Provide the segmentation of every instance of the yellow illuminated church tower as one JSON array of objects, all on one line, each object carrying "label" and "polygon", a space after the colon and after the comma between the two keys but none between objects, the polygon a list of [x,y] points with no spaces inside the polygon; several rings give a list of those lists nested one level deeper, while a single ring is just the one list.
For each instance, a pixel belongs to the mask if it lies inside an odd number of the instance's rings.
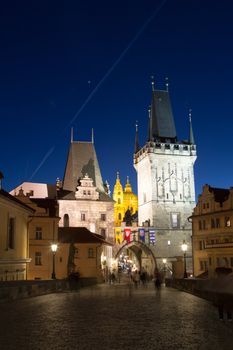
[{"label": "yellow illuminated church tower", "polygon": [[117,173],[116,183],[115,184],[113,194],[113,200],[115,201],[114,208],[114,216],[115,226],[120,226],[122,222],[124,219],[126,211],[129,210],[131,215],[135,214],[138,210],[138,200],[137,196],[133,193],[131,185],[129,181],[129,177],[127,175],[127,179],[124,191],[120,181],[119,173]]}]

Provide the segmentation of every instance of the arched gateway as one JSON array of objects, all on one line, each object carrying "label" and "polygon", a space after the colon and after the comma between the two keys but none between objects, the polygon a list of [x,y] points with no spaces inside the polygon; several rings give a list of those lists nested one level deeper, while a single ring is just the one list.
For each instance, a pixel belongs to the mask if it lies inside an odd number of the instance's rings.
[{"label": "arched gateway", "polygon": [[133,268],[146,271],[148,274],[152,276],[157,268],[156,259],[151,249],[145,243],[138,241],[133,241],[125,243],[122,245],[115,245],[115,252],[114,257],[117,262],[118,260],[118,267],[122,262],[122,264],[126,263],[127,265],[127,261],[129,261]]}]

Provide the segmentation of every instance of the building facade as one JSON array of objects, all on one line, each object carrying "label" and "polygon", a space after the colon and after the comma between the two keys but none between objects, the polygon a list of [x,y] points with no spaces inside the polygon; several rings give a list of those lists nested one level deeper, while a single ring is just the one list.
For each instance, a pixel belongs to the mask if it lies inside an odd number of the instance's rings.
[{"label": "building facade", "polygon": [[28,239],[29,232],[28,227],[31,217],[34,213],[34,210],[6,192],[2,189],[0,189],[0,259],[0,280],[23,280],[27,279],[28,265],[30,263]]},{"label": "building facade", "polygon": [[139,226],[148,226],[153,229],[156,237],[153,251],[158,260],[163,258],[170,259],[182,255],[181,245],[184,240],[188,245],[188,265],[191,270],[191,225],[188,219],[195,205],[194,169],[194,165],[196,158],[196,146],[194,140],[191,121],[191,113],[189,116],[190,124],[189,137],[188,141],[179,141],[177,137],[171,104],[168,90],[156,90],[152,89],[152,97],[151,106],[149,112],[149,124],[148,137],[147,141],[143,147],[139,147],[138,134],[138,129],[136,126],[136,135],[134,159],[134,164],[137,174],[138,196],[138,218]]},{"label": "building facade", "polygon": [[209,277],[214,276],[216,268],[221,267],[233,268],[233,188],[227,189],[215,188],[208,185],[204,185],[202,193],[198,198],[198,202],[191,217],[193,234],[192,238],[193,244],[193,257],[194,275],[197,276],[208,272]]},{"label": "building facade", "polygon": [[[72,137],[68,154],[66,166],[63,181],[58,189],[57,194],[59,209],[59,215],[61,219],[59,223],[59,227],[76,227],[87,228],[90,232],[98,234],[107,241],[112,244],[114,243],[114,202],[110,196],[107,186],[103,183],[98,161],[95,150],[93,137],[91,142],[74,141]],[[102,257],[109,268],[111,267],[112,255],[112,246],[105,244],[103,247]]]},{"label": "building facade", "polygon": [[[39,279],[44,280],[51,279],[53,267],[53,254],[50,246],[58,241],[58,224],[59,220],[58,211],[58,204],[56,199],[46,198],[29,198],[30,191],[26,196],[22,188],[17,192],[15,190],[15,197],[23,203],[30,207],[34,210],[34,214],[32,215],[28,226],[29,236],[29,252],[30,262],[28,265],[28,270],[27,279],[32,279],[30,280]],[[61,262],[59,258],[59,250],[56,255],[56,265],[58,269]]]}]

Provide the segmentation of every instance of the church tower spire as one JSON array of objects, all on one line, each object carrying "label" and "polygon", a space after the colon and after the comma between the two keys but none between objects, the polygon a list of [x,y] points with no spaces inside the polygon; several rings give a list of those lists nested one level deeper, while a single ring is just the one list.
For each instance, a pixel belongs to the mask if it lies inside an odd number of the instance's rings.
[{"label": "church tower spire", "polygon": [[193,135],[192,120],[192,111],[193,110],[189,109],[189,122],[190,126],[189,137],[189,143],[191,144],[195,144],[194,135]]}]

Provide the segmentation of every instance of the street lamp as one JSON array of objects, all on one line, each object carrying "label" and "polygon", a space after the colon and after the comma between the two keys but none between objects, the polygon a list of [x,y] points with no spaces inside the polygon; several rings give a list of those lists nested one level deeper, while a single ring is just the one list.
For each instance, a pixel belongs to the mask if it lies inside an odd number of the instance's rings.
[{"label": "street lamp", "polygon": [[185,278],[189,277],[187,276],[186,265],[186,259],[187,245],[184,240],[183,243],[181,247],[183,252],[184,252],[184,278]]},{"label": "street lamp", "polygon": [[51,244],[51,249],[53,253],[53,268],[51,277],[52,279],[56,279],[55,270],[55,257],[58,246],[56,243],[52,243],[54,244]]}]

